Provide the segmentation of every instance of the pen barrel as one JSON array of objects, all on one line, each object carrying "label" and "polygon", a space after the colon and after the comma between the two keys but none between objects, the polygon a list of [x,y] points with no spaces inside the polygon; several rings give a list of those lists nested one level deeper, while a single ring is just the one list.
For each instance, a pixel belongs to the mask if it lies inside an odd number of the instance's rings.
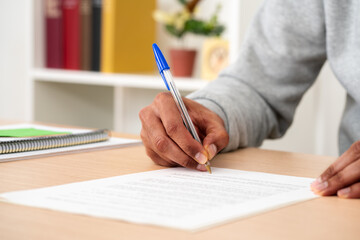
[{"label": "pen barrel", "polygon": [[178,108],[185,126],[191,134],[195,140],[201,143],[201,141],[199,137],[191,119],[189,115],[185,105],[180,94],[180,93],[176,87],[175,83],[174,83],[172,75],[170,71],[168,70],[164,70],[163,73],[167,81],[171,93]]},{"label": "pen barrel", "polygon": [[[181,117],[185,126],[191,134],[193,138],[201,144],[203,144],[202,143],[199,137],[191,119],[189,115],[185,105],[181,97],[180,93],[176,87],[175,83],[174,83],[171,72],[169,70],[165,70],[162,72],[167,83],[167,87],[169,87],[172,95],[179,111],[181,115]],[[210,163],[208,160],[205,164],[207,170],[211,175],[211,170]]]}]

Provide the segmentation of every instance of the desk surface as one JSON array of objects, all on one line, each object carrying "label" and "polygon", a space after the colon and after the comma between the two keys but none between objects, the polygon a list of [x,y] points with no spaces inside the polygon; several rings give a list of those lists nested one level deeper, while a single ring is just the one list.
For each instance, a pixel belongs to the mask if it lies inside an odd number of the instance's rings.
[{"label": "desk surface", "polygon": [[[326,239],[358,239],[360,232],[360,200],[346,200],[335,197],[323,197],[290,206],[195,233],[157,227],[132,224],[120,221],[90,217],[22,206],[0,202],[0,239],[170,239],[240,239]],[[56,185],[146,171],[163,168],[156,165],[147,157],[143,146],[127,148],[66,155],[28,160],[0,163],[0,192],[20,190]],[[335,158],[329,157],[254,149],[252,148],[219,155],[213,160],[212,166],[245,170],[316,178]]]}]

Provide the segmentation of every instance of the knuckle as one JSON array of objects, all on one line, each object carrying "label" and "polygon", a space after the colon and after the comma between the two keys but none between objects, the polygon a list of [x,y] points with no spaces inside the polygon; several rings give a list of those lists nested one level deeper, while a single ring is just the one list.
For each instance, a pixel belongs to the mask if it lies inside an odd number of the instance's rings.
[{"label": "knuckle", "polygon": [[344,183],[346,179],[343,173],[341,172],[337,173],[333,178],[334,178],[334,182],[335,184]]},{"label": "knuckle", "polygon": [[176,135],[176,134],[178,131],[179,126],[177,124],[173,123],[169,124],[166,128],[166,132],[169,136],[173,136]]},{"label": "knuckle", "polygon": [[360,197],[360,181],[359,183],[353,184],[351,187],[351,191],[352,195],[356,195],[359,199]]},{"label": "knuckle", "polygon": [[144,123],[146,123],[147,117],[148,119],[149,112],[149,108],[148,106],[144,108],[142,108],[139,112],[139,116],[140,120]]},{"label": "knuckle", "polygon": [[168,147],[169,143],[168,139],[164,136],[157,136],[154,141],[155,147],[157,151],[162,152],[166,152],[166,151]]},{"label": "knuckle", "polygon": [[192,168],[194,165],[193,161],[195,161],[190,158],[187,158],[185,159],[182,161],[181,160],[181,165],[187,168]]},{"label": "knuckle", "polygon": [[217,146],[219,151],[226,147],[228,145],[229,141],[229,136],[226,130],[221,130],[216,132],[216,135],[212,136],[212,141],[210,142],[215,142]]},{"label": "knuckle", "polygon": [[187,161],[185,161],[184,166],[187,168],[191,168],[193,165],[191,161],[189,160]]},{"label": "knuckle", "polygon": [[334,165],[330,165],[324,173],[324,177],[325,176],[329,177],[335,174],[335,169]]},{"label": "knuckle", "polygon": [[357,153],[360,154],[360,140],[358,141],[356,141],[356,142],[352,144],[351,148]]},{"label": "knuckle", "polygon": [[156,154],[149,148],[146,148],[146,155],[150,158],[156,163],[158,162],[156,162],[157,158]]},{"label": "knuckle", "polygon": [[227,130],[224,130],[220,132],[220,139],[226,143],[225,146],[228,144],[229,140],[229,136],[227,132],[225,131]]},{"label": "knuckle", "polygon": [[166,102],[169,97],[169,94],[166,92],[162,92],[158,94],[157,95],[154,100],[155,104],[163,103],[165,100]]},{"label": "knuckle", "polygon": [[147,135],[144,129],[142,127],[140,134],[140,136],[143,141],[144,143],[147,137]]},{"label": "knuckle", "polygon": [[182,147],[183,151],[191,156],[194,156],[199,152],[202,150],[196,150],[198,149],[194,148],[194,145],[190,145],[188,144]]}]

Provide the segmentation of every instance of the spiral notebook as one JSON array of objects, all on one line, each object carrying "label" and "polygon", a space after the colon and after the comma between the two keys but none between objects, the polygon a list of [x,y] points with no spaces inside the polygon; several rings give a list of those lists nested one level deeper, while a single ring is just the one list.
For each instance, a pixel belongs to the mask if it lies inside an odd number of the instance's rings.
[{"label": "spiral notebook", "polygon": [[122,147],[139,144],[142,142],[138,140],[121,138],[110,137],[110,132],[105,129],[92,130],[84,129],[63,128],[46,126],[35,124],[17,124],[13,125],[0,126],[0,162],[19,160],[43,156],[47,156],[84,151]]}]

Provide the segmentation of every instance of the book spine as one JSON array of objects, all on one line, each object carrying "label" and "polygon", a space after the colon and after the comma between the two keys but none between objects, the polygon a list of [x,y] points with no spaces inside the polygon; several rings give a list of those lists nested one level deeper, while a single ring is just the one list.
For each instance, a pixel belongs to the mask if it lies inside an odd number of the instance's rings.
[{"label": "book spine", "polygon": [[76,70],[80,69],[80,16],[79,12],[80,0],[63,0],[62,8],[63,10],[63,40],[64,42],[63,47],[64,69],[72,69]]},{"label": "book spine", "polygon": [[84,70],[90,70],[91,68],[91,16],[91,12],[92,8],[91,4],[91,0],[81,0],[80,10],[81,20],[81,39],[80,43],[81,47],[81,69]]},{"label": "book spine", "polygon": [[62,39],[62,19],[61,0],[45,0],[45,15],[46,35],[45,33],[46,39],[46,67],[51,68],[63,68],[62,47],[63,46]]},{"label": "book spine", "polygon": [[150,0],[142,1],[140,5],[138,1],[127,1],[105,0],[105,4],[103,7],[103,25],[102,60],[102,66],[101,70],[104,72],[138,72],[153,72],[155,65],[153,59],[153,54],[151,48],[152,43],[155,41],[155,23],[152,17],[152,13],[156,7],[156,0]]},{"label": "book spine", "polygon": [[116,0],[103,0],[102,19],[102,26],[101,57],[101,72],[114,72],[114,66],[115,44],[115,24],[116,4]]},{"label": "book spine", "polygon": [[91,70],[96,71],[100,71],[100,67],[101,35],[102,5],[102,0],[92,0],[92,4],[91,27],[91,40],[92,38],[91,47]]}]

